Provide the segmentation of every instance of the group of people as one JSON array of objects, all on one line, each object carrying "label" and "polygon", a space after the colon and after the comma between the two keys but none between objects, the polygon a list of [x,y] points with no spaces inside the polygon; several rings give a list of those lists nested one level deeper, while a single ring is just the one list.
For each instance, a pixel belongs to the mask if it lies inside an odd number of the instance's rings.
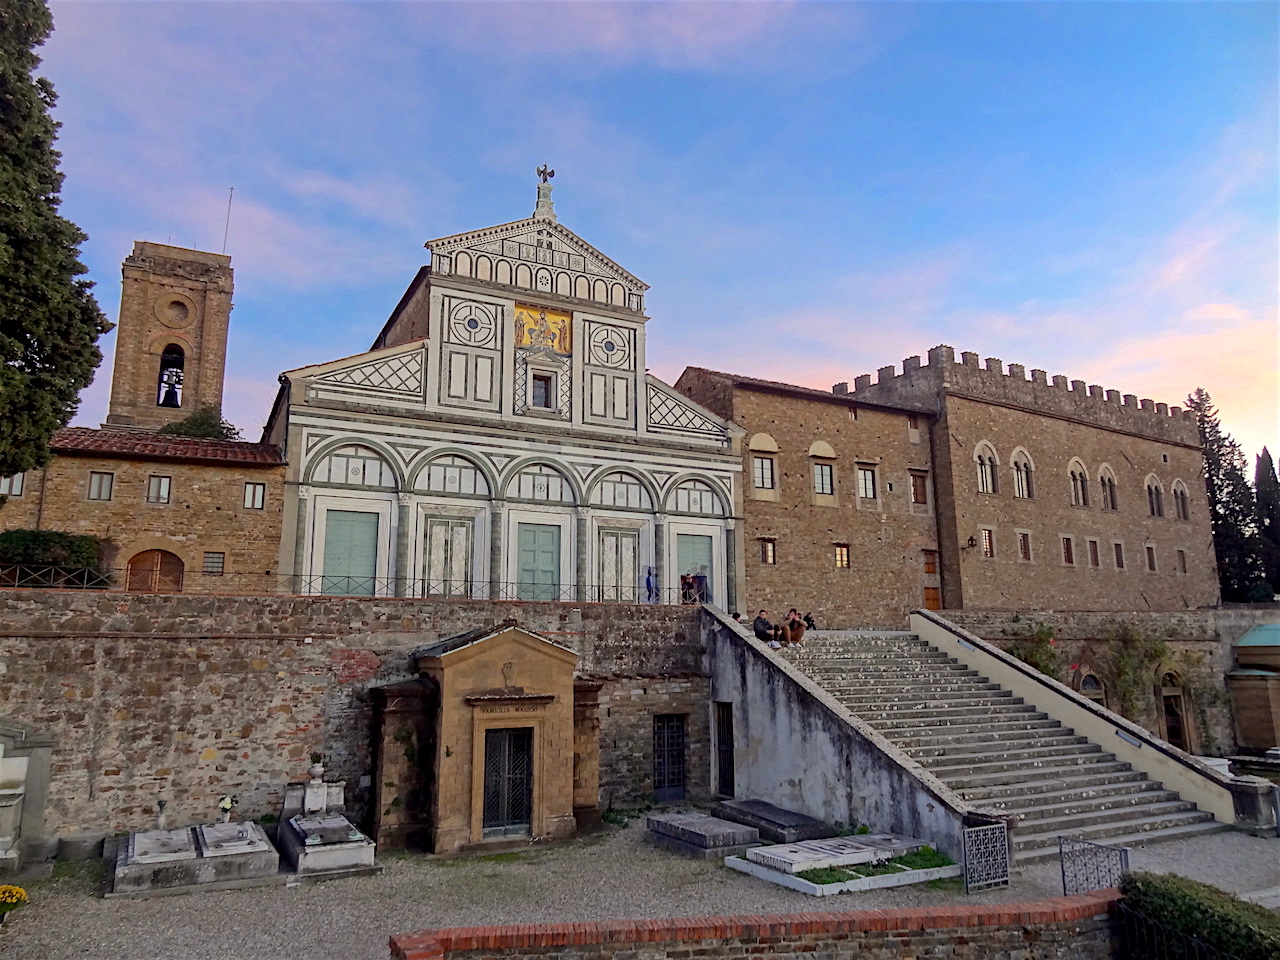
[{"label": "group of people", "polygon": [[800,644],[807,629],[815,629],[816,625],[811,614],[807,613],[801,618],[796,608],[790,608],[782,624],[774,625],[768,620],[768,610],[761,609],[753,622],[753,632],[757,638],[776,649],[786,644]]}]

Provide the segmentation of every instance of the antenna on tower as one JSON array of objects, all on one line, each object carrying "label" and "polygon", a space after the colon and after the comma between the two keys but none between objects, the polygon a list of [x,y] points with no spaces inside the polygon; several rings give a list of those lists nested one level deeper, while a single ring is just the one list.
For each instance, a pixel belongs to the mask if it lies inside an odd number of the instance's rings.
[{"label": "antenna on tower", "polygon": [[224,235],[221,253],[225,254],[229,229],[229,223],[230,219],[232,202],[234,193],[234,187],[229,187],[229,194],[226,221],[224,227]]}]

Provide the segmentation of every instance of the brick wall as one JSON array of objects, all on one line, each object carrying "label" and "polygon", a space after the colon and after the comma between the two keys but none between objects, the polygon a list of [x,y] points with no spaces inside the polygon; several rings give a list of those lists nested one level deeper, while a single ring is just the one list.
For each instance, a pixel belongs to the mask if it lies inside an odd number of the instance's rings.
[{"label": "brick wall", "polygon": [[238,794],[245,817],[277,812],[285,784],[304,775],[312,751],[324,752],[329,776],[348,780],[348,795],[360,816],[368,803],[371,753],[372,686],[411,678],[408,652],[421,645],[513,618],[527,628],[573,648],[580,654],[578,671],[601,680],[602,778],[618,806],[643,799],[651,769],[652,713],[690,711],[690,774],[705,768],[706,711],[696,607],[283,597],[156,596],[65,591],[4,591],[0,604],[0,713],[45,728],[57,737],[47,819],[50,835],[92,829],[125,830],[153,825],[157,799],[167,799],[170,822],[208,820],[223,793]]},{"label": "brick wall", "polygon": [[766,958],[800,955],[826,960],[856,956],[862,960],[899,960],[904,957],[944,956],[956,960],[1107,960],[1112,956],[1108,916],[1115,890],[1027,903],[848,912],[818,911],[788,915],[644,920],[441,929],[391,937],[390,960],[467,960],[487,958],[510,960],[573,960],[588,955],[606,960],[685,960],[691,958]]}]

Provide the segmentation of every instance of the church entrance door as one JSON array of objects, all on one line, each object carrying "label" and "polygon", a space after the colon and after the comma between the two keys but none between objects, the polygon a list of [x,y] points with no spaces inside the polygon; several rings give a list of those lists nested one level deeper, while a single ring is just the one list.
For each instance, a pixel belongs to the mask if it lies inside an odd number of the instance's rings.
[{"label": "church entrance door", "polygon": [[426,576],[425,593],[429,596],[470,596],[470,590],[472,521],[435,518],[429,518],[426,539]]},{"label": "church entrance door", "polygon": [[636,603],[638,599],[638,534],[633,530],[604,530],[600,531],[600,551],[599,602],[611,602]]},{"label": "church entrance door", "polygon": [[532,727],[489,729],[485,731],[485,759],[483,813],[483,834],[485,838],[529,836],[531,832],[532,794]]},{"label": "church entrance door", "polygon": [[351,596],[373,596],[375,588],[379,517],[376,513],[358,511],[328,510],[326,516],[322,588],[324,595]]},{"label": "church entrance door", "polygon": [[521,600],[555,600],[560,598],[560,527],[556,525],[520,523],[518,527],[518,589],[517,598]]}]

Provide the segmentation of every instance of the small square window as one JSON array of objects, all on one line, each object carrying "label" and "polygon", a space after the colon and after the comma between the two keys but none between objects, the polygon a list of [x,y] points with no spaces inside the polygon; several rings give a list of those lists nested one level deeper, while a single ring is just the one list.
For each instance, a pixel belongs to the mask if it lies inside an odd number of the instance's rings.
[{"label": "small square window", "polygon": [[995,558],[994,535],[994,531],[989,528],[981,528],[980,533],[982,556],[988,558]]},{"label": "small square window", "polygon": [[534,373],[531,378],[530,406],[542,409],[553,409],[554,384],[555,375]]},{"label": "small square window", "polygon": [[1123,570],[1125,567],[1125,560],[1123,544],[1119,543],[1113,543],[1115,566],[1117,570]]},{"label": "small square window", "polygon": [[147,502],[151,503],[166,504],[170,502],[171,482],[171,477],[154,475],[149,477],[147,486],[146,497]]},{"label": "small square window", "polygon": [[18,473],[9,477],[0,478],[0,496],[20,497],[23,491],[25,475],[24,473]]},{"label": "small square window", "polygon": [[776,485],[775,472],[775,463],[772,457],[755,456],[753,460],[753,486],[757,489],[775,489]]},{"label": "small square window", "polygon": [[877,498],[877,492],[876,473],[875,468],[859,466],[858,469],[858,476],[859,498],[873,500]]},{"label": "small square window", "polygon": [[109,501],[112,497],[114,474],[109,472],[90,472],[89,477],[88,500]]},{"label": "small square window", "polygon": [[813,463],[813,471],[814,493],[822,495],[832,495],[834,491],[834,476],[833,465],[828,463]]},{"label": "small square window", "polygon": [[928,503],[928,496],[927,475],[920,473],[911,473],[911,487],[912,503],[917,504],[924,505]]},{"label": "small square window", "polygon": [[1031,537],[1030,532],[1018,532],[1018,541],[1019,557],[1021,560],[1030,562],[1032,559],[1032,552]]},{"label": "small square window", "polygon": [[1074,565],[1075,561],[1074,556],[1074,545],[1071,537],[1061,537],[1062,551],[1062,557],[1064,565]]},{"label": "small square window", "polygon": [[247,482],[244,488],[244,507],[250,509],[264,509],[266,484],[260,483]]},{"label": "small square window", "polygon": [[203,555],[203,573],[213,575],[223,575],[225,567],[225,553],[221,552],[205,552]]},{"label": "small square window", "polygon": [[841,569],[846,569],[850,567],[850,558],[849,545],[845,544],[834,544],[834,557],[835,567]]},{"label": "small square window", "polygon": [[776,541],[769,539],[763,539],[759,541],[760,545],[760,559],[762,564],[772,565],[776,564]]}]

